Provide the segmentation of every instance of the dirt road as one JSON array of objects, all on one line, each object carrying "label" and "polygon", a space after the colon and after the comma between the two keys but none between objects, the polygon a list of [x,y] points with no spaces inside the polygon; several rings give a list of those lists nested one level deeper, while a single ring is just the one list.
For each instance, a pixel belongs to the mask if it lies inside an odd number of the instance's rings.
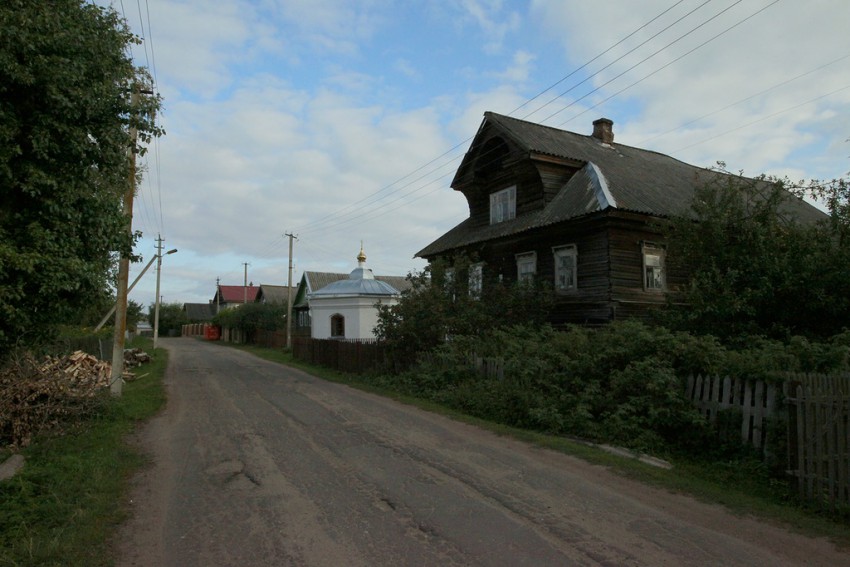
[{"label": "dirt road", "polygon": [[191,339],[162,340],[171,357],[166,379],[169,395],[168,409],[145,428],[139,439],[156,463],[136,479],[132,520],[122,528],[119,566],[267,566],[638,565],[850,565],[850,554],[839,552],[829,542],[802,537],[749,519],[732,516],[720,508],[631,482],[580,460],[509,439],[262,360],[236,350]]}]

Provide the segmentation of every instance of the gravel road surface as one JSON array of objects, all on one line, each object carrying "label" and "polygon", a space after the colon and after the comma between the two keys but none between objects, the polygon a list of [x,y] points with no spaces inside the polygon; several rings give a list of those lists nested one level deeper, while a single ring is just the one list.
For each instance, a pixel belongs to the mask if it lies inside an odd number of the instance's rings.
[{"label": "gravel road surface", "polygon": [[809,538],[726,512],[721,508],[638,484],[578,459],[542,449],[275,364],[228,347],[187,338],[161,340],[171,355],[166,377],[169,399],[166,410],[143,428],[136,441],[153,457],[153,464],[135,479],[131,519],[122,528],[117,539],[119,566],[349,566],[746,565],[850,565],[850,554],[835,549],[828,541]]}]

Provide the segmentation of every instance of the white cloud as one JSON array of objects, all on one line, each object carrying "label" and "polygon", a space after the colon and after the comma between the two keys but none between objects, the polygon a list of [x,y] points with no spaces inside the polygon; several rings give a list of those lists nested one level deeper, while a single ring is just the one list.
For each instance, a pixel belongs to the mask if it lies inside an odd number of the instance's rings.
[{"label": "white cloud", "polygon": [[[411,256],[468,215],[466,201],[448,185],[486,110],[524,117],[563,91],[573,90],[527,118],[587,134],[592,120],[604,115],[615,121],[616,142],[654,149],[701,166],[721,159],[752,174],[768,171],[802,177],[839,175],[850,169],[849,89],[808,102],[850,84],[850,57],[787,85],[775,86],[848,53],[845,30],[850,5],[841,0],[812,2],[805,11],[793,3],[780,3],[661,71],[654,72],[769,2],[746,2],[635,68],[628,69],[718,10],[712,3],[626,57],[621,56],[699,4],[687,1],[528,105],[522,103],[627,36],[671,4],[668,0],[646,1],[636,10],[632,1],[570,2],[531,0],[527,15],[517,3],[479,0],[417,4],[336,0],[275,2],[171,0],[151,4],[152,32],[167,135],[148,157],[148,178],[139,192],[137,226],[147,234],[139,249],[149,256],[157,230],[181,253],[169,257],[163,278],[165,300],[207,301],[218,275],[234,285],[242,281],[241,261],[252,263],[248,278],[257,283],[284,283],[287,255],[286,230],[300,233],[295,249],[296,278],[302,269],[349,271],[363,239],[371,267],[381,274],[400,274],[424,264]],[[137,292],[152,300],[151,287],[141,282]],[[159,223],[160,182],[163,223]],[[769,92],[738,102],[773,86]]]}]

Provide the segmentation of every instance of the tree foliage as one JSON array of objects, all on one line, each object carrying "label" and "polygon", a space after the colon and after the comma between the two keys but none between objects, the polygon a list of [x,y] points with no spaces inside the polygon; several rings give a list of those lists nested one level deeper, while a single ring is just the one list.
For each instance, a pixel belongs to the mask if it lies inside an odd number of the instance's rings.
[{"label": "tree foliage", "polygon": [[[182,325],[187,324],[189,321],[181,303],[160,303],[159,318],[159,336],[167,336],[173,333],[180,333]],[[148,321],[152,327],[155,325],[155,304],[150,304],[148,311]]]},{"label": "tree foliage", "polygon": [[[144,144],[160,133],[153,121],[153,112],[159,105],[158,97],[143,96],[135,106],[130,93],[146,75],[129,59],[129,46],[137,40],[113,10],[79,0],[36,1],[32,0],[8,0],[0,5],[0,210],[0,359],[13,344],[31,344],[48,332],[55,323],[76,321],[81,309],[108,289],[116,254],[131,252],[133,242],[122,209],[122,198],[130,178],[129,151],[143,152]],[[139,131],[135,146],[129,130],[132,124]]]},{"label": "tree foliage", "polygon": [[850,241],[847,230],[846,192],[842,203],[839,191],[833,204],[835,214],[819,222],[803,222],[793,214],[792,200],[804,194],[822,196],[846,186],[837,183],[831,190],[827,184],[810,183],[805,189],[780,179],[763,177],[754,179],[728,174],[697,190],[690,217],[672,221],[668,237],[670,256],[684,261],[691,273],[690,283],[678,299],[685,307],[672,310],[667,322],[682,329],[730,338],[761,334],[783,339],[795,334],[823,337],[839,333],[850,320]]},{"label": "tree foliage", "polygon": [[213,318],[213,323],[243,332],[248,342],[253,341],[258,330],[273,331],[285,328],[287,308],[283,303],[247,303],[236,308],[223,310]]},{"label": "tree foliage", "polygon": [[456,337],[477,335],[485,330],[520,324],[538,325],[544,323],[552,305],[552,293],[539,283],[506,285],[493,278],[480,283],[480,292],[478,282],[470,282],[469,269],[473,262],[467,257],[457,257],[451,262],[436,261],[420,272],[409,274],[408,278],[413,286],[404,292],[398,305],[379,305],[378,323],[375,331],[376,337],[386,343],[394,359],[400,362],[413,362],[418,353],[430,351],[447,340]]}]

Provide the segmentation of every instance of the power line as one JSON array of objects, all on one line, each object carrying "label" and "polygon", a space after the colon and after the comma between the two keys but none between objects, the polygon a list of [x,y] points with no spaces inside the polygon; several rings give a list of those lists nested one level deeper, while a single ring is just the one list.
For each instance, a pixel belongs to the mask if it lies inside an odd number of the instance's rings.
[{"label": "power line", "polygon": [[[776,4],[780,0],[774,0],[772,3],[758,10],[754,13],[728,27],[722,31],[688,51],[665,64],[627,86],[623,88],[583,111],[560,123],[562,125],[567,123],[608,101],[666,68],[690,55],[723,35]],[[625,71],[575,101],[578,102],[624,75]],[[645,61],[646,59],[626,70],[626,73]],[[655,52],[651,57],[659,52]],[[567,108],[573,104],[567,106],[563,110]]]},{"label": "power line", "polygon": [[843,91],[850,89],[850,85],[848,85],[834,90],[828,93],[818,96],[803,102],[772,113],[725,131],[721,133],[680,148],[676,151],[682,151],[720,137],[722,137],[731,133],[775,117],[790,111],[812,103]]},{"label": "power line", "polygon": [[724,111],[764,95],[781,87],[824,69],[845,59],[850,58],[850,53],[822,65],[776,84],[772,86],[722,107],[681,124],[676,127],[644,139],[636,143],[639,146],[643,146],[648,142],[667,135]]},{"label": "power line", "polygon": [[[302,232],[315,230],[319,227],[323,226],[323,222],[336,217],[344,216],[346,211],[356,211],[389,197],[387,195],[371,200],[379,195],[388,191],[398,184],[449,155],[459,148],[473,139],[473,137],[468,137],[435,158],[411,172],[358,201],[304,225],[298,229]],[[634,30],[622,39],[616,42],[587,62],[572,71],[515,109],[510,114],[514,113],[578,72],[651,24],[683,2],[685,0],[679,0]],[[453,156],[448,162],[444,163],[413,180],[412,182],[396,188],[394,192],[407,188],[412,184],[456,161],[461,156]],[[671,25],[674,25],[712,0],[707,0]],[[630,53],[631,51],[614,60],[617,62]],[[539,108],[547,107],[548,103]],[[601,72],[600,70],[590,77]],[[357,218],[364,216],[360,214]],[[668,26],[664,31],[672,26]]]},{"label": "power line", "polygon": [[[697,11],[711,2],[713,0],[707,0],[659,31],[595,72],[534,110],[523,117],[526,118],[536,113],[588,81],[593,78],[599,75],[604,71],[653,40]],[[718,16],[716,14],[714,17],[704,22],[673,42],[674,43],[692,33],[697,29]],[[598,56],[579,68],[583,68],[600,57]],[[545,121],[557,114],[565,108],[562,109],[543,120]],[[743,0],[737,0],[737,2],[725,9],[727,10]],[[641,61],[638,65],[657,54],[657,52],[648,58]],[[662,48],[659,52],[672,45],[672,43]],[[636,30],[626,38],[630,37],[640,30]],[[625,39],[614,45],[616,46],[623,42]]]},{"label": "power line", "polygon": [[[401,206],[393,208],[383,213],[379,213],[380,210],[385,208],[416,193],[445,176],[445,175],[429,183],[422,185],[416,189],[400,195],[391,201],[380,206],[354,216],[349,216],[329,225],[317,223],[320,225],[307,228],[313,225],[309,225],[302,229],[301,233],[314,232],[320,229],[325,230],[332,230],[339,227],[345,226],[357,220],[363,219],[368,217],[371,218],[380,214],[385,214],[399,209]],[[631,71],[641,64],[654,57],[666,49],[688,36],[726,12],[743,1],[737,0],[737,1],[718,12],[706,20],[691,29],[663,47],[616,76],[602,85],[591,91],[580,98],[575,100],[549,116],[543,121],[548,120],[564,110],[574,105],[581,100]],[[739,25],[752,17],[756,14],[752,14],[728,28],[713,38],[690,51],[664,66],[661,69],[674,62],[692,53],[731,29]],[[651,37],[650,40],[653,39],[676,24],[680,22],[685,18],[693,13],[700,8],[706,5],[709,1],[705,1],[699,6],[678,19],[673,23]],[[633,52],[633,49],[619,57],[613,62],[598,70],[594,74],[578,83],[578,85],[582,84],[591,78],[597,75],[615,63]],[[439,170],[440,169],[433,169],[417,179],[420,180],[427,176]],[[550,101],[531,113],[532,114],[541,108],[543,108],[553,101]],[[648,40],[641,43],[637,48],[647,43]],[[766,9],[766,7],[758,11],[757,14]],[[404,187],[397,189],[397,191],[406,187],[410,185],[405,185]],[[359,209],[366,208],[363,204]],[[775,0],[770,6],[774,4],[779,0]],[[416,198],[416,200],[425,196],[425,195]],[[439,167],[443,167],[448,164],[444,164]],[[652,73],[658,72],[660,68]],[[382,199],[389,197],[385,195]],[[403,206],[409,204],[409,202],[402,205]],[[616,45],[622,42],[622,40],[616,44]],[[487,156],[484,153],[482,157]],[[647,25],[646,23],[641,29]],[[563,94],[573,89],[570,89]],[[611,50],[609,48],[606,52]]]}]

